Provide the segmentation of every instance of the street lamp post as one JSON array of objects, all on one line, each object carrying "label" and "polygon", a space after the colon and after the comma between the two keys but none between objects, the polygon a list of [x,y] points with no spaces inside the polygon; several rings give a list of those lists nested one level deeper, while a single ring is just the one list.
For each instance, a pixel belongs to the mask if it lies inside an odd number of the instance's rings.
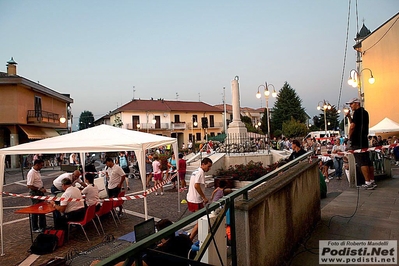
[{"label": "street lamp post", "polygon": [[362,91],[362,82],[361,75],[364,70],[366,70],[370,71],[370,77],[368,80],[370,84],[374,84],[375,80],[375,79],[371,70],[372,69],[366,68],[365,68],[360,71],[353,69],[350,71],[350,75],[348,80],[348,84],[355,88],[357,87],[358,89],[358,96],[362,103],[364,102],[364,94]]},{"label": "street lamp post", "polygon": [[[150,112],[147,111],[146,114],[146,123],[147,133],[149,133],[149,116]],[[153,120],[152,118],[151,122],[154,126],[156,123],[155,115],[153,113],[152,116],[153,114]]]},{"label": "street lamp post", "polygon": [[194,131],[194,127],[197,127],[198,125],[198,121],[197,123],[196,118],[194,115],[192,118],[192,140],[193,150],[195,154],[195,138]]},{"label": "street lamp post", "polygon": [[[331,104],[329,103],[325,100],[321,101],[319,101],[317,108],[317,110],[319,110],[323,109],[324,113],[324,120],[325,132],[326,137],[327,135],[327,125],[326,112],[327,108],[329,111],[331,108]],[[320,104],[321,102],[322,104],[322,105]]]},{"label": "street lamp post", "polygon": [[256,96],[259,100],[261,98],[261,94],[259,90],[259,88],[263,87],[264,89],[264,94],[266,102],[266,106],[267,124],[267,140],[268,146],[270,143],[270,119],[268,103],[269,97],[270,95],[269,86],[272,86],[273,88],[272,97],[274,97],[274,99],[277,95],[275,88],[273,84],[267,84],[267,82],[266,81],[264,86],[263,84],[258,86],[258,93],[257,91]]},{"label": "street lamp post", "polygon": [[[347,117],[346,118],[348,111],[349,113],[349,108],[345,105],[341,106],[343,107],[344,116],[343,120],[344,128],[344,137],[348,136],[347,135],[346,125],[346,121]],[[340,109],[336,112],[340,113],[341,111]]]}]

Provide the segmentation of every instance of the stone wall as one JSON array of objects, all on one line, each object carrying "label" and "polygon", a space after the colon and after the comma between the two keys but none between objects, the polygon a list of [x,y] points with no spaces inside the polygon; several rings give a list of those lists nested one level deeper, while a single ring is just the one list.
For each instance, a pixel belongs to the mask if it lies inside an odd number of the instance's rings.
[{"label": "stone wall", "polygon": [[262,162],[264,167],[273,164],[273,156],[270,154],[265,154],[259,153],[257,154],[249,154],[237,156],[231,156],[227,155],[223,158],[224,160],[224,166],[226,170],[230,165],[242,164],[246,164],[251,161],[258,162]]},{"label": "stone wall", "polygon": [[287,259],[292,255],[295,248],[306,235],[308,234],[321,218],[320,201],[320,184],[317,161],[310,164],[306,161],[295,166],[271,180],[256,188],[253,192],[249,193],[248,200],[237,200],[235,204],[235,215],[236,227],[241,229],[236,231],[237,235],[237,257],[238,265],[284,265]]}]

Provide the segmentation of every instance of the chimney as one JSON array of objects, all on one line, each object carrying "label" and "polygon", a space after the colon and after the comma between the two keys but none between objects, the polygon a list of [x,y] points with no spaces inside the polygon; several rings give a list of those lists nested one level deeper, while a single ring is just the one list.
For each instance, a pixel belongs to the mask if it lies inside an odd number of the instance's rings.
[{"label": "chimney", "polygon": [[14,60],[12,56],[11,58],[7,63],[7,74],[10,76],[15,76],[17,75],[16,68],[17,63]]}]

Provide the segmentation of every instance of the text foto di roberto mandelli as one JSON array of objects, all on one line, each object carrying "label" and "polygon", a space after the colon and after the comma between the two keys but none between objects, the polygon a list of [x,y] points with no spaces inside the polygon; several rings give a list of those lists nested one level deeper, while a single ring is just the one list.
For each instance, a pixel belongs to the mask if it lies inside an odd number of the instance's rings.
[{"label": "text foto di roberto mandelli", "polygon": [[322,242],[327,242],[327,245],[330,246],[388,246],[390,243],[390,241],[386,240],[343,240],[339,241],[335,240],[337,241],[324,241]]},{"label": "text foto di roberto mandelli", "polygon": [[322,264],[329,263],[336,264],[340,262],[344,262],[348,264],[371,263],[378,263],[376,264],[385,263],[391,264],[397,262],[397,240],[319,240],[319,246],[320,250],[319,257],[319,262]]}]

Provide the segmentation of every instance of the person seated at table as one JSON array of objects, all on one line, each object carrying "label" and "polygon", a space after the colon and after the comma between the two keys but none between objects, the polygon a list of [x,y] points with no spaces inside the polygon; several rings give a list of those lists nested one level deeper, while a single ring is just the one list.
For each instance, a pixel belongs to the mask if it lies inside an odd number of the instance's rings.
[{"label": "person seated at table", "polygon": [[96,205],[96,210],[97,212],[100,208],[101,207],[99,199],[99,191],[98,187],[94,184],[94,176],[89,174],[85,176],[85,181],[87,185],[81,192],[84,196],[85,194],[85,206],[87,207],[92,205]]},{"label": "person seated at table", "polygon": [[70,221],[79,221],[83,219],[85,215],[84,201],[69,201],[69,199],[82,199],[81,191],[77,188],[72,186],[72,181],[68,178],[64,178],[62,181],[62,188],[65,192],[62,195],[63,200],[60,201],[60,205],[56,205],[54,201],[50,201],[50,204],[56,209],[53,213],[54,217],[54,225],[55,229],[62,230],[67,230],[68,226],[67,223]]},{"label": "person seated at table", "polygon": [[64,173],[57,177],[53,182],[53,184],[50,189],[52,194],[56,194],[60,192],[64,192],[66,190],[63,190],[62,185],[62,180],[66,178],[70,179],[72,183],[72,186],[75,186],[76,183],[79,183],[81,186],[86,187],[86,185],[82,180],[80,177],[81,176],[81,172],[78,170],[76,170],[72,173]]}]

